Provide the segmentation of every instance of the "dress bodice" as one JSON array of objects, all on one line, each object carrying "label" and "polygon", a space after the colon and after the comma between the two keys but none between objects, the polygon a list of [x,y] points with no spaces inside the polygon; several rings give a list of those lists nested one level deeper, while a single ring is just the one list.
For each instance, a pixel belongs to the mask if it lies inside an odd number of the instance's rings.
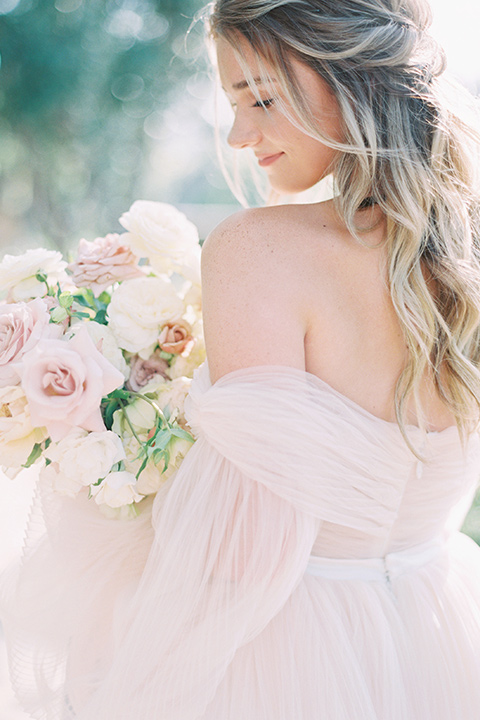
[{"label": "dress bodice", "polygon": [[[468,508],[477,484],[480,464],[480,437],[472,434],[463,446],[456,427],[426,433],[414,426],[406,426],[409,439],[422,458],[418,459],[408,446],[397,424],[376,417],[314,375],[287,366],[256,366],[228,373],[212,386],[206,362],[196,373],[191,391],[188,410],[190,422],[200,437],[212,444],[245,472],[304,509],[308,509],[321,521],[312,554],[330,557],[377,557],[421,543],[458,527]],[[249,457],[245,456],[245,446],[250,447]]]}]

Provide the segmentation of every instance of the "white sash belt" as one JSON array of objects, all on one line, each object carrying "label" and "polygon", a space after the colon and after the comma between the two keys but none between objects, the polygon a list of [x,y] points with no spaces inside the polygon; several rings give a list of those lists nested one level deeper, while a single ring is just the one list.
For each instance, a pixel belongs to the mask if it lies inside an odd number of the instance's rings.
[{"label": "white sash belt", "polygon": [[446,553],[446,543],[444,538],[435,538],[431,540],[400,551],[388,553],[384,557],[351,559],[352,558],[334,558],[311,556],[305,573],[327,579],[340,580],[389,581],[405,573],[419,568],[439,558]]}]

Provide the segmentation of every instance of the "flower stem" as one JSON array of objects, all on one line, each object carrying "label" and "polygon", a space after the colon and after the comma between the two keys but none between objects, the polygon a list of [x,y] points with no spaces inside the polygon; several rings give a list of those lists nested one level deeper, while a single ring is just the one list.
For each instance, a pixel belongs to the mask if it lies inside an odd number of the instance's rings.
[{"label": "flower stem", "polygon": [[147,449],[146,451],[145,445],[140,439],[130,419],[126,410],[126,404],[120,398],[118,402],[119,402],[123,416],[127,422],[132,433],[144,453],[147,454]]}]

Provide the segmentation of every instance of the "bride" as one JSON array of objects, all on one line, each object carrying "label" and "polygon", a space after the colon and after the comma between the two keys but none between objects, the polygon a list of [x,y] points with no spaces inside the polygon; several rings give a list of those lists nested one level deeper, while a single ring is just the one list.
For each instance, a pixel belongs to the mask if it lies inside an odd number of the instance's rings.
[{"label": "bride", "polygon": [[213,231],[202,250],[203,304],[208,362],[197,372],[188,401],[188,419],[199,438],[178,472],[157,496],[151,512],[130,523],[108,523],[71,500],[48,501],[43,511],[60,517],[48,542],[32,551],[20,576],[17,621],[12,620],[13,669],[25,688],[24,700],[36,718],[96,720],[476,720],[480,703],[480,550],[457,530],[474,493],[480,465],[480,444],[477,431],[480,403],[480,240],[479,137],[464,116],[469,99],[444,81],[442,53],[428,36],[429,10],[422,0],[216,0],[208,18],[222,86],[236,113],[228,144],[253,155],[277,195],[296,195],[332,173],[336,191],[332,201],[271,206],[237,213]]}]

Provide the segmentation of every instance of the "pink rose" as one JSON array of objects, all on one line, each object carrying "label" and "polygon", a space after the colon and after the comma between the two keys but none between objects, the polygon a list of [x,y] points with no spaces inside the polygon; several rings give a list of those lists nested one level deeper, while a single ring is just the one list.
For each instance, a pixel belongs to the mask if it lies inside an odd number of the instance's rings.
[{"label": "pink rose", "polygon": [[129,388],[135,392],[139,391],[153,379],[158,376],[165,378],[167,377],[168,364],[165,359],[160,357],[160,351],[156,350],[146,361],[137,355],[132,363],[130,377],[127,384]]},{"label": "pink rose", "polygon": [[103,396],[124,384],[124,377],[96,348],[84,326],[76,335],[68,341],[47,339],[40,340],[33,349],[24,355],[21,370],[21,383],[28,401],[32,422],[36,426],[46,426],[51,438],[57,442],[67,435],[71,427],[80,427],[90,431],[105,431],[100,409],[100,401]]},{"label": "pink rose", "polygon": [[102,238],[97,238],[92,242],[88,242],[84,239],[80,240],[77,259],[67,267],[73,272],[73,280],[78,287],[90,287],[96,296],[100,294],[113,283],[145,275],[138,266],[138,260],[127,245],[123,242],[119,234],[109,234]]},{"label": "pink rose", "polygon": [[42,299],[38,298],[27,303],[23,302],[0,305],[0,387],[19,384],[20,377],[17,368],[23,355],[32,349],[41,338],[55,331],[49,324],[50,317],[47,306]]},{"label": "pink rose", "polygon": [[191,327],[186,321],[182,320],[177,322],[171,322],[164,325],[158,339],[158,344],[163,351],[174,354],[179,354],[183,352],[189,342],[193,340],[191,333]]}]

